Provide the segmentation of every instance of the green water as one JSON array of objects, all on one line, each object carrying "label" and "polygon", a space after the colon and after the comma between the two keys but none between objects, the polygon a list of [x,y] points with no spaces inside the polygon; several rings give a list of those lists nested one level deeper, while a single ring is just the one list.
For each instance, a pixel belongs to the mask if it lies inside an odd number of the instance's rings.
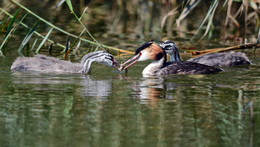
[{"label": "green water", "polygon": [[204,76],[195,76],[179,75],[162,78],[142,78],[141,73],[141,67],[145,64],[138,64],[136,69],[132,68],[127,74],[121,74],[106,66],[95,64],[91,74],[87,75],[53,74],[27,73],[13,72],[9,70],[14,57],[8,56],[0,59],[1,63],[0,76],[0,141],[2,146],[174,146],[258,146],[260,142],[258,138],[260,131],[259,125],[260,88],[259,67],[255,66],[228,69],[219,74]]}]

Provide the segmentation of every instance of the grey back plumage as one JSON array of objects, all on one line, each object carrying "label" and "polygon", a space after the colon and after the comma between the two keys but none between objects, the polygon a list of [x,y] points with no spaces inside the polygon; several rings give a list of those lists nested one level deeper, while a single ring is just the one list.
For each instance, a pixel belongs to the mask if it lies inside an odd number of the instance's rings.
[{"label": "grey back plumage", "polygon": [[47,73],[88,73],[90,70],[91,64],[94,62],[98,62],[104,64],[108,66],[112,66],[116,62],[112,55],[104,51],[96,51],[98,52],[93,52],[86,55],[82,58],[81,63],[73,63],[69,61],[62,60],[44,55],[36,55],[33,57],[18,57],[14,62],[11,67],[12,70],[21,71],[33,71]]},{"label": "grey back plumage", "polygon": [[36,55],[33,57],[18,57],[14,62],[11,67],[12,70],[21,71],[36,71],[46,73],[54,73],[52,72],[59,73],[79,73],[79,72],[82,68],[81,64],[77,63],[73,63],[69,61],[61,60],[56,58],[43,55]]},{"label": "grey back plumage", "polygon": [[190,61],[199,63],[211,66],[218,67],[230,67],[242,65],[250,65],[251,63],[249,59],[248,58],[245,53],[239,52],[231,52],[227,53],[212,53],[201,56],[194,58],[189,59],[188,61]]}]

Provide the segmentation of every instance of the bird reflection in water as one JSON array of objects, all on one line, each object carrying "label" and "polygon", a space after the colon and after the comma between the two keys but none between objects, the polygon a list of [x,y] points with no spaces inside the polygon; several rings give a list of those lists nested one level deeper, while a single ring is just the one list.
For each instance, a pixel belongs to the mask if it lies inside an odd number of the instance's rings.
[{"label": "bird reflection in water", "polygon": [[165,83],[165,79],[163,78],[144,78],[139,82],[135,82],[132,86],[134,92],[133,96],[138,99],[140,99],[140,103],[143,104],[151,104],[153,105],[157,103],[157,101],[161,99],[174,100],[174,96],[173,94],[168,92],[170,90],[176,89],[176,85],[173,83]]},{"label": "bird reflection in water", "polygon": [[[111,94],[112,88],[112,78],[107,78],[99,80],[97,80],[93,78],[89,75],[82,76],[67,74],[42,74],[30,72],[14,72],[12,73],[13,79],[13,83],[18,84],[33,84],[32,89],[30,90],[37,92],[44,93],[43,91],[55,93],[56,92],[58,93],[63,92],[70,93],[74,93],[78,92],[77,87],[80,87],[81,95],[84,96],[95,97],[99,99],[97,100],[106,100],[109,95]],[[25,89],[19,89],[22,90],[27,90]]]},{"label": "bird reflection in water", "polygon": [[83,84],[82,94],[85,96],[91,96],[95,97],[100,98],[103,100],[107,100],[105,99],[111,94],[112,90],[112,78],[110,79],[96,80],[92,78],[88,75],[86,75],[84,79],[84,80],[81,81],[82,86]]}]

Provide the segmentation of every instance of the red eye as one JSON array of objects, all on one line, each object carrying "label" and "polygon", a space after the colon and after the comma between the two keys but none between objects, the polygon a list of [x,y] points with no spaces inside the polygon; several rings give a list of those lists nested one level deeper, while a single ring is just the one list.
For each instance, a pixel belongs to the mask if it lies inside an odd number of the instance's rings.
[{"label": "red eye", "polygon": [[140,55],[142,55],[141,51],[139,54]]}]

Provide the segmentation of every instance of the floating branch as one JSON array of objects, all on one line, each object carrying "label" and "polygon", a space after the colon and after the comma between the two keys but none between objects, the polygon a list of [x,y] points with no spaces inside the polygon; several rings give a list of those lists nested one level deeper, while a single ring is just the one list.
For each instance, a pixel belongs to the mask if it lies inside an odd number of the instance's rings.
[{"label": "floating branch", "polygon": [[233,50],[245,49],[254,48],[260,48],[260,44],[252,43],[248,44],[245,44],[234,46],[229,47],[225,48],[218,48],[212,49],[208,49],[201,51],[194,51],[193,50],[192,55],[200,55],[198,56],[211,53],[220,52],[228,51]]}]

